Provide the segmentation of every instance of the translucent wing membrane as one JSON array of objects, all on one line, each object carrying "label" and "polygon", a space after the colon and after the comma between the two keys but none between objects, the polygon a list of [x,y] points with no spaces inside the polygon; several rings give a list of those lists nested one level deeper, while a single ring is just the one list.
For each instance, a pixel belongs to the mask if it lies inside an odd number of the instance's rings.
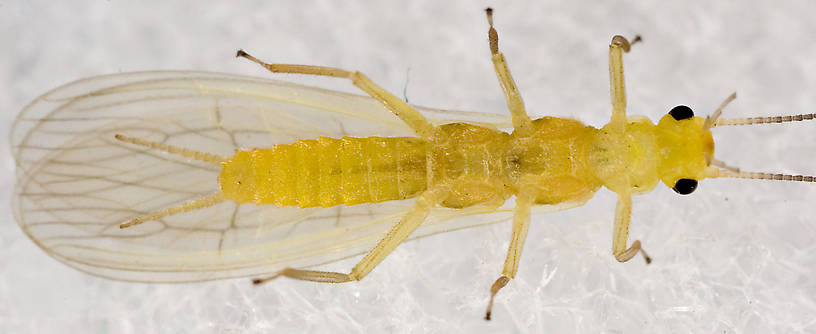
[{"label": "translucent wing membrane", "polygon": [[[413,200],[320,209],[246,205],[224,202],[214,206],[147,222],[135,228],[119,229],[119,224],[131,218],[199,198],[217,191],[218,166],[128,144],[113,138],[118,134],[223,156],[231,156],[234,150],[269,146],[305,138],[353,136],[412,136],[413,132],[374,99],[275,81],[223,74],[198,72],[143,72],[94,77],[69,84],[43,95],[23,111],[12,128],[11,139],[18,177],[13,206],[18,223],[29,237],[52,256],[82,271],[119,280],[179,282],[270,274],[286,267],[301,267],[317,265],[362,253],[374,245],[411,206]],[[504,208],[436,209],[413,237],[506,220],[510,209]],[[510,127],[509,118],[499,115],[420,109],[437,123],[461,120],[503,128]]]}]

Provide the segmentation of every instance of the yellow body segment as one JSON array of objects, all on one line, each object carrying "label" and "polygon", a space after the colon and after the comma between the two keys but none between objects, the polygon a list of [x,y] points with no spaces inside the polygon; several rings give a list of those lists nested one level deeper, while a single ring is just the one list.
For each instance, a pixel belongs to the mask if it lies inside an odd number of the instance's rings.
[{"label": "yellow body segment", "polygon": [[405,137],[389,138],[379,137],[357,138],[352,137],[334,138],[321,137],[317,139],[298,140],[294,143],[236,152],[234,156],[224,161],[219,181],[225,198],[241,203],[272,204],[279,206],[318,207],[329,207],[339,205],[352,205],[413,198],[426,188],[426,166],[427,142],[419,138]]},{"label": "yellow body segment", "polygon": [[518,161],[518,169],[514,171],[518,179],[515,189],[516,193],[525,188],[534,195],[534,204],[556,204],[575,200],[580,201],[588,199],[601,185],[594,169],[590,164],[590,157],[594,155],[596,150],[593,146],[596,141],[599,133],[597,129],[587,126],[576,120],[550,117],[545,117],[532,121],[533,135],[515,139],[514,144],[508,155],[509,159]]},{"label": "yellow body segment", "polygon": [[673,187],[677,180],[683,178],[691,178],[697,180],[703,180],[706,176],[706,169],[713,158],[714,150],[713,136],[710,130],[702,129],[706,118],[696,117],[682,121],[677,121],[667,114],[659,122],[656,127],[656,144],[663,149],[659,153],[660,162],[659,167],[659,177],[668,187]]}]

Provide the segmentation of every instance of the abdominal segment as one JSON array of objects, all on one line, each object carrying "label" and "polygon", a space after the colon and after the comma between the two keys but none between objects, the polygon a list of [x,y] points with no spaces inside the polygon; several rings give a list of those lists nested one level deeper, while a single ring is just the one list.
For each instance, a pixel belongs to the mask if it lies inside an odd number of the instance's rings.
[{"label": "abdominal segment", "polygon": [[426,152],[428,143],[422,139],[409,137],[376,137],[358,138],[352,137],[332,138],[323,137],[313,140],[299,140],[294,143],[277,145],[269,148],[240,151],[226,163],[219,180],[226,198],[241,202],[253,202],[257,204],[273,204],[279,206],[318,207],[329,207],[339,205],[352,205],[405,199],[414,197],[427,188],[426,173]]}]

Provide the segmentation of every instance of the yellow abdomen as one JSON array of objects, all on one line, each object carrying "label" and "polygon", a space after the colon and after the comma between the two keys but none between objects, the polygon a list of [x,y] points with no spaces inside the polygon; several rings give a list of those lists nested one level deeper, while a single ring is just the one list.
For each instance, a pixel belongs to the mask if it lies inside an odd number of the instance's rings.
[{"label": "yellow abdomen", "polygon": [[269,148],[235,152],[235,156],[225,161],[219,180],[225,198],[241,203],[272,204],[279,206],[317,207],[329,207],[342,204],[349,205],[404,199],[414,197],[427,188],[426,174],[426,155],[428,143],[422,139],[410,137],[322,138],[314,140],[299,140],[294,143],[277,145]]}]

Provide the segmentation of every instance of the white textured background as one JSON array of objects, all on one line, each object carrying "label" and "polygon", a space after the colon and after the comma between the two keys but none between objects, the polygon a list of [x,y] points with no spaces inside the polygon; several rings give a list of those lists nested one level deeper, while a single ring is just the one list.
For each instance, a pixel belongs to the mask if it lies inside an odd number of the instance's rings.
[{"label": "white textured background", "polygon": [[[24,236],[3,204],[0,217],[0,333],[50,332],[318,332],[591,332],[816,333],[816,185],[728,180],[706,180],[692,196],[680,197],[664,186],[636,199],[630,237],[641,239],[655,262],[647,267],[640,258],[620,265],[610,253],[614,197],[604,189],[581,209],[534,217],[518,277],[499,294],[492,323],[481,320],[490,286],[501,270],[511,227],[509,223],[431,237],[403,245],[362,282],[330,286],[282,279],[256,288],[246,279],[175,285],[152,285],[116,282],[85,275],[51,259]],[[625,59],[630,115],[644,115],[656,120],[677,104],[688,104],[700,115],[708,114],[733,90],[740,96],[726,111],[727,116],[770,115],[816,111],[816,5],[808,1],[685,2],[665,5],[617,1],[559,4],[555,1],[479,2],[394,1],[376,5],[326,1],[217,3],[145,1],[0,1],[0,118],[5,132],[18,111],[29,101],[56,86],[79,78],[114,72],[160,69],[194,69],[269,76],[251,63],[232,57],[239,47],[271,62],[327,65],[363,71],[381,85],[416,104],[453,109],[506,112],[490,61],[483,8],[493,4],[502,48],[531,114],[573,117],[599,127],[609,118],[607,46],[613,34],[645,37]],[[719,158],[747,169],[816,174],[816,123],[715,130]],[[14,176],[6,136],[0,136],[1,186],[0,203],[7,203]],[[338,80],[283,76],[289,80],[351,91],[351,84]],[[346,272],[353,264],[353,259],[329,267]]]}]

